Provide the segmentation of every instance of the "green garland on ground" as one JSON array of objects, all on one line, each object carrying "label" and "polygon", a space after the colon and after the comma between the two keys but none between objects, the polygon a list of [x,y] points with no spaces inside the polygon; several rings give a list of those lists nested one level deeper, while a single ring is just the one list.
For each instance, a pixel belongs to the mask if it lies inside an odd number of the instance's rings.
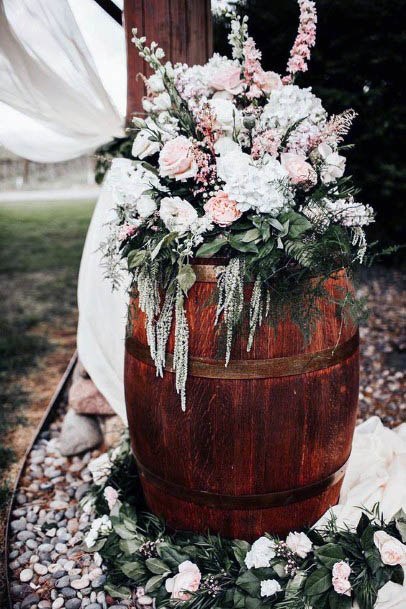
[{"label": "green garland on ground", "polygon": [[[155,598],[156,607],[181,607],[185,609],[256,609],[262,607],[282,609],[349,609],[355,600],[361,609],[373,609],[379,591],[388,581],[403,584],[403,570],[401,564],[406,557],[406,513],[400,512],[387,524],[379,514],[378,506],[372,511],[364,511],[355,530],[338,528],[333,515],[322,528],[309,530],[306,534],[291,534],[285,542],[266,534],[251,546],[247,541],[224,539],[218,536],[168,531],[163,521],[146,511],[128,439],[118,448],[89,464],[95,483],[84,502],[84,508],[96,514],[84,545],[88,552],[99,552],[108,568],[108,579],[105,589],[114,598],[128,598],[135,587],[143,587],[146,594]],[[182,582],[194,580],[195,586],[182,588]]]}]

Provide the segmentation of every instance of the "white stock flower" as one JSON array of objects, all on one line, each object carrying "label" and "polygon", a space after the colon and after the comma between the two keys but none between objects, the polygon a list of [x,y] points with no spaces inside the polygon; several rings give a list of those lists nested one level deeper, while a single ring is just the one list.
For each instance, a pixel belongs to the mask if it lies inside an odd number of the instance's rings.
[{"label": "white stock flower", "polygon": [[332,200],[324,199],[325,209],[329,217],[334,221],[341,224],[346,227],[365,226],[374,221],[374,214],[373,210],[369,205],[365,205],[361,203],[357,203],[351,196],[348,200],[344,199]]},{"label": "white stock flower", "polygon": [[260,593],[262,597],[266,597],[271,596],[282,590],[282,589],[279,583],[276,579],[269,579],[267,580],[261,581],[261,584]]},{"label": "white stock flower", "polygon": [[172,104],[169,94],[165,91],[153,98],[153,101],[154,109],[159,112],[168,110],[170,109]]},{"label": "white stock flower", "polygon": [[238,203],[238,208],[242,211],[246,211],[251,208],[261,213],[268,213],[274,216],[278,215],[291,200],[292,195],[287,186],[287,172],[275,158],[266,155],[259,161],[255,161],[247,154],[238,149],[220,156],[217,160],[217,174],[225,183],[223,189],[229,196]]},{"label": "white stock flower", "polygon": [[97,518],[92,522],[91,527],[89,531],[84,540],[88,548],[90,549],[96,544],[97,540],[100,535],[108,535],[112,529],[112,525],[110,519],[106,514],[101,517]]},{"label": "white stock flower", "polygon": [[95,485],[102,486],[107,479],[111,471],[112,464],[108,453],[103,453],[103,454],[89,462],[88,467],[93,479]]},{"label": "white stock flower", "polygon": [[248,569],[255,568],[264,568],[269,566],[270,562],[275,556],[275,542],[264,536],[254,542],[251,547],[251,550],[247,552],[245,559],[245,563]]},{"label": "white stock flower", "polygon": [[216,117],[215,124],[216,128],[221,129],[226,134],[230,135],[235,131],[238,133],[242,125],[242,116],[240,111],[236,107],[231,100],[220,97],[217,97],[209,100],[209,104]]},{"label": "white stock flower", "polygon": [[154,136],[149,129],[141,129],[137,134],[133,142],[132,151],[132,156],[136,158],[143,159],[149,156],[151,156],[159,151],[161,147],[159,142]]},{"label": "white stock flower", "polygon": [[326,184],[336,181],[339,178],[343,176],[345,170],[346,160],[344,157],[335,152],[329,144],[324,143],[319,145],[317,149],[323,161],[320,173],[321,180]]},{"label": "white stock flower", "polygon": [[165,91],[165,88],[162,76],[159,72],[157,72],[150,76],[147,80],[148,85],[152,92],[156,94],[160,93]]},{"label": "white stock flower", "polygon": [[178,197],[166,197],[161,200],[161,203],[159,213],[160,217],[169,231],[178,233],[181,235],[190,230],[191,226],[197,221],[198,217],[197,211],[195,209],[189,202]]},{"label": "white stock flower", "polygon": [[290,550],[301,558],[305,558],[308,553],[312,551],[312,543],[305,533],[301,532],[290,532],[286,539],[286,545]]}]

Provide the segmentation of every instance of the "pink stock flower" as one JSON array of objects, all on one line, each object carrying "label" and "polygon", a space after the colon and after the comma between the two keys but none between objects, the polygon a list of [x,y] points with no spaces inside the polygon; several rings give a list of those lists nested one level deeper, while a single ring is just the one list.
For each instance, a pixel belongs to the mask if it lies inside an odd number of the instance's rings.
[{"label": "pink stock flower", "polygon": [[255,159],[261,158],[265,153],[269,154],[274,157],[278,156],[278,152],[281,142],[281,137],[276,130],[269,129],[257,135],[253,140],[251,152],[251,156]]},{"label": "pink stock flower", "polygon": [[133,224],[124,223],[120,228],[118,234],[118,239],[120,242],[134,235],[137,231],[141,223],[140,221],[135,221],[135,223]]},{"label": "pink stock flower", "polygon": [[214,223],[224,227],[228,226],[241,217],[242,213],[237,207],[237,202],[229,198],[228,194],[223,191],[218,191],[216,195],[210,198],[204,206],[204,209]]},{"label": "pink stock flower", "polygon": [[307,62],[310,58],[310,49],[315,45],[316,35],[317,13],[315,3],[311,0],[298,0],[300,9],[300,13],[298,33],[290,53],[290,58],[287,66],[287,70],[290,75],[289,81],[284,79],[284,83],[287,84],[292,80],[291,76],[299,72],[304,72],[308,70]]}]

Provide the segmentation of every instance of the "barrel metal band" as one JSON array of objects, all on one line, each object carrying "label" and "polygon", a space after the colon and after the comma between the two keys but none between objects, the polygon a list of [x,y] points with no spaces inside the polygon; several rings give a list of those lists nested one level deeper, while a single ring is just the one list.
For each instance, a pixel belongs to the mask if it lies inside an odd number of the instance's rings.
[{"label": "barrel metal band", "polygon": [[228,495],[193,489],[165,480],[148,469],[135,457],[141,479],[167,493],[184,501],[215,508],[233,510],[262,509],[280,507],[306,500],[316,496],[339,483],[345,475],[348,460],[336,471],[323,479],[302,487],[263,494],[241,495]]},{"label": "barrel metal band", "polygon": [[[188,375],[193,377],[225,379],[229,380],[271,378],[290,376],[321,370],[335,365],[346,359],[355,353],[359,345],[359,336],[358,331],[348,340],[335,347],[311,353],[306,353],[292,356],[266,359],[231,360],[226,368],[223,361],[191,356],[189,360]],[[150,366],[154,366],[148,346],[141,343],[138,339],[131,337],[126,339],[126,349],[134,358]],[[174,362],[172,354],[167,354],[165,371],[174,373]]]}]

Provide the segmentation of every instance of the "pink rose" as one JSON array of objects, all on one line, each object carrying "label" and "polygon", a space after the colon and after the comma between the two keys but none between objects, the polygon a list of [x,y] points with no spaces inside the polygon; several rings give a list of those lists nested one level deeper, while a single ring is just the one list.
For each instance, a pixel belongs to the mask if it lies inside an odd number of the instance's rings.
[{"label": "pink rose", "polygon": [[374,534],[374,542],[380,553],[382,561],[385,564],[394,566],[395,565],[399,565],[406,566],[406,546],[392,536],[383,531],[379,531]]},{"label": "pink rose", "polygon": [[332,581],[333,587],[336,593],[339,594],[349,596],[351,595],[351,585],[348,579],[343,578],[333,577]]},{"label": "pink rose", "polygon": [[119,494],[117,490],[110,486],[107,486],[104,490],[104,496],[107,502],[110,512],[116,504],[118,499]]},{"label": "pink rose", "polygon": [[237,207],[237,202],[229,198],[228,194],[223,191],[218,191],[216,195],[210,198],[204,205],[204,209],[214,223],[224,227],[228,226],[241,217],[242,213]]},{"label": "pink rose", "polygon": [[211,77],[208,85],[217,91],[226,91],[235,95],[242,91],[242,82],[240,78],[241,72],[241,68],[230,64],[216,70]]},{"label": "pink rose", "polygon": [[197,167],[193,153],[193,146],[191,141],[184,136],[179,136],[165,143],[159,155],[159,172],[162,177],[168,177],[183,181],[196,175]]},{"label": "pink rose", "polygon": [[201,579],[201,574],[199,568],[195,564],[190,561],[184,561],[178,566],[179,573],[172,578],[168,578],[165,583],[166,590],[171,593],[171,598],[186,601],[191,598],[191,592],[197,591],[199,587]]},{"label": "pink rose", "polygon": [[307,189],[313,186],[317,183],[317,174],[311,165],[307,162],[305,157],[302,155],[294,153],[281,153],[281,165],[287,172],[290,178],[291,183],[295,185],[301,185],[306,189]]},{"label": "pink rose", "polygon": [[281,78],[276,72],[268,71],[261,71],[256,74],[254,78],[255,82],[258,86],[264,93],[269,94],[274,90],[281,88],[283,86]]},{"label": "pink rose", "polygon": [[332,572],[333,577],[339,578],[342,579],[348,579],[351,572],[351,569],[349,565],[345,561],[342,561],[335,563],[333,567]]}]

